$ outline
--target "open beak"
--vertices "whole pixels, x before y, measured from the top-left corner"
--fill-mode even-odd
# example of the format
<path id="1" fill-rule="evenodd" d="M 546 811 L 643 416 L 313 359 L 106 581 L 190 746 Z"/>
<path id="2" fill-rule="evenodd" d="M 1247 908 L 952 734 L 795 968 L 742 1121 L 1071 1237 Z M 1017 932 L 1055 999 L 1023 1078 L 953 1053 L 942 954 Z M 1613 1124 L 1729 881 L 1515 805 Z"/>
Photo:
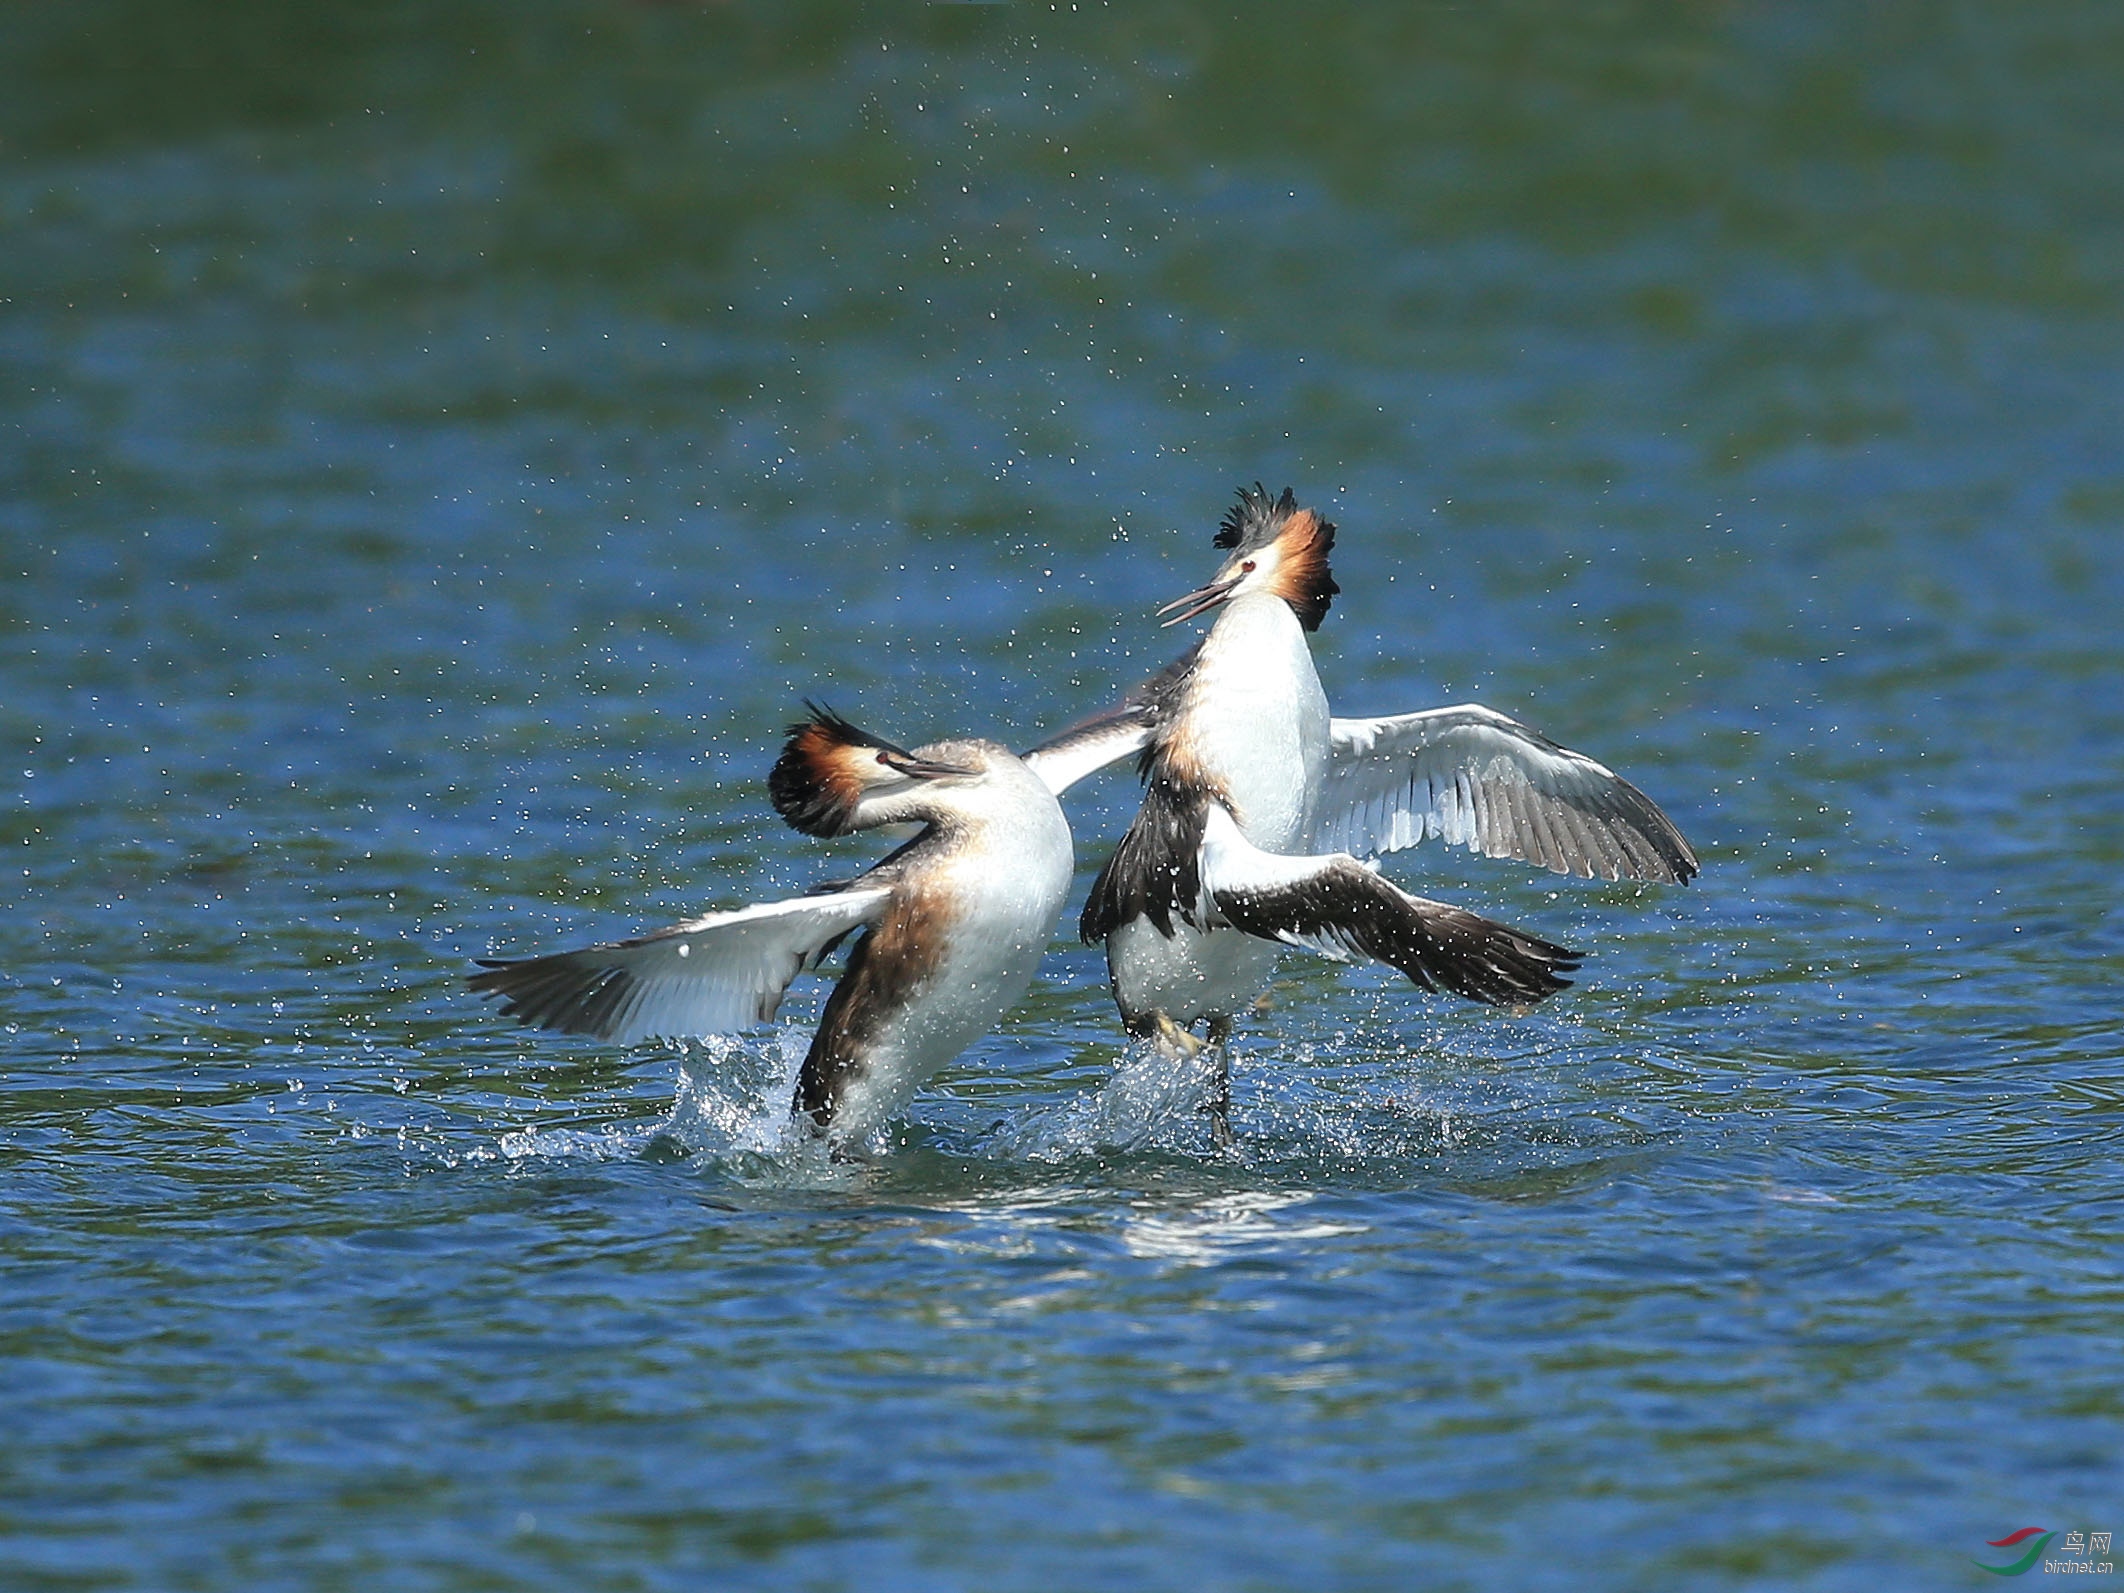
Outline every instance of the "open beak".
<path id="1" fill-rule="evenodd" d="M 910 778 L 927 779 L 968 776 L 979 772 L 969 768 L 919 757 L 895 748 L 887 748 L 876 753 L 878 762 Z"/>
<path id="2" fill-rule="evenodd" d="M 1227 579 L 1209 584 L 1172 601 L 1157 610 L 1157 614 L 1166 615 L 1175 610 L 1183 610 L 1162 622 L 1163 627 L 1169 627 L 1190 619 L 1226 601 L 1242 577 L 1235 575 Z"/>

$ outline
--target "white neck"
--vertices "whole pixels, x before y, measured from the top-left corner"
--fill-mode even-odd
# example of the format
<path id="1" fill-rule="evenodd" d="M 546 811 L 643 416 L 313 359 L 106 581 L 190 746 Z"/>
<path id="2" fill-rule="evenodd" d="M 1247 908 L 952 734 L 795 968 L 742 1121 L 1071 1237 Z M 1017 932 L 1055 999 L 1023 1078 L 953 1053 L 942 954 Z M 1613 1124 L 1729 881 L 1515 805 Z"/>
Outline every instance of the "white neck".
<path id="1" fill-rule="evenodd" d="M 1229 793 L 1240 827 L 1255 845 L 1274 850 L 1296 845 L 1308 831 L 1328 756 L 1328 708 L 1301 625 L 1282 598 L 1252 593 L 1226 605 L 1203 647 L 1177 734 L 1192 757 Z"/>

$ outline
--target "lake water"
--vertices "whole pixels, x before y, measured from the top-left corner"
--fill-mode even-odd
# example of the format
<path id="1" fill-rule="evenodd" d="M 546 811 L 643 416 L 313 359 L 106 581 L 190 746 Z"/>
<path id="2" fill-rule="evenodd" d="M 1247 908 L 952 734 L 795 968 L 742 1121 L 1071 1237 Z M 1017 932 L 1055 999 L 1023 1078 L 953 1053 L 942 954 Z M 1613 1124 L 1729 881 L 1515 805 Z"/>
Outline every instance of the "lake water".
<path id="1" fill-rule="evenodd" d="M 1343 7 L 1329 13 L 1090 7 L 153 5 L 112 1 L 0 22 L 0 945 L 0 1580 L 12 1589 L 1975 1587 L 2013 1530 L 2123 1530 L 2124 723 L 2124 26 L 2110 7 Z M 977 732 L 1024 745 L 1129 687 L 1181 645 L 1149 611 L 1204 578 L 1232 489 L 1260 478 L 1336 518 L 1341 596 L 1316 642 L 1331 701 L 1353 714 L 1480 699 L 1617 766 L 1675 815 L 1706 864 L 1686 891 L 1582 884 L 1424 848 L 1389 862 L 1396 879 L 1588 950 L 1578 984 L 1530 1016 L 1505 1016 L 1294 956 L 1237 1047 L 1234 1151 L 1212 1151 L 1191 1081 L 1122 1046 L 1096 954 L 1059 935 L 1025 1004 L 934 1083 L 873 1163 L 818 1174 L 756 1149 L 824 986 L 802 983 L 780 1028 L 717 1044 L 617 1048 L 510 1030 L 461 988 L 472 957 L 549 949 L 797 889 L 881 855 L 876 841 L 808 842 L 771 819 L 761 777 L 804 694 L 903 742 Z M 1070 795 L 1083 888 L 1135 801 L 1125 769 Z"/>

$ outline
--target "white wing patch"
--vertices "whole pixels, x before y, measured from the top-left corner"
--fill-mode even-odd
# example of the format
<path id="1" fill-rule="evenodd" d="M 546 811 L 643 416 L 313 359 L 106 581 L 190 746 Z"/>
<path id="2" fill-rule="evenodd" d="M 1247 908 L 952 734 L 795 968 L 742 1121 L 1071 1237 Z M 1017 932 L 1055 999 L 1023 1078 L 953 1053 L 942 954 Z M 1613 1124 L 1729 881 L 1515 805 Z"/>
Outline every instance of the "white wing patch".
<path id="1" fill-rule="evenodd" d="M 1153 733 L 1147 715 L 1135 708 L 1125 708 L 1111 715 L 1086 723 L 1022 754 L 1022 760 L 1057 796 L 1088 774 L 1141 751 Z"/>
<path id="2" fill-rule="evenodd" d="M 704 915 L 643 937 L 530 959 L 490 962 L 468 981 L 476 991 L 502 996 L 502 1014 L 527 1025 L 628 1043 L 651 1037 L 688 1038 L 724 1032 L 771 1020 L 789 983 L 803 970 L 816 964 L 834 941 L 877 917 L 892 893 L 875 885 Z"/>

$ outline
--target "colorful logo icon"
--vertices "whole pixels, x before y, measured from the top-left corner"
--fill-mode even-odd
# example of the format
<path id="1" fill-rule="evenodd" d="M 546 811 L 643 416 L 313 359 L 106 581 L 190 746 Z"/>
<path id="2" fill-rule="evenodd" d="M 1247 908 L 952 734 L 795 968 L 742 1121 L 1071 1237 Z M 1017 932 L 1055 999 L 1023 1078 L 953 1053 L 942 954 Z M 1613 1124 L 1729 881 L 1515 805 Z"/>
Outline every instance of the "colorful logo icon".
<path id="1" fill-rule="evenodd" d="M 2003 1576 L 2019 1576 L 2026 1573 L 2035 1565 L 2055 1533 L 2039 1527 L 2024 1527 L 1999 1540 L 1987 1540 L 1987 1546 L 1997 1549 L 2010 1549 L 2032 1539 L 2032 1543 L 2021 1557 L 2007 1565 L 1993 1565 L 1972 1558 L 1972 1563 L 1992 1574 Z"/>

